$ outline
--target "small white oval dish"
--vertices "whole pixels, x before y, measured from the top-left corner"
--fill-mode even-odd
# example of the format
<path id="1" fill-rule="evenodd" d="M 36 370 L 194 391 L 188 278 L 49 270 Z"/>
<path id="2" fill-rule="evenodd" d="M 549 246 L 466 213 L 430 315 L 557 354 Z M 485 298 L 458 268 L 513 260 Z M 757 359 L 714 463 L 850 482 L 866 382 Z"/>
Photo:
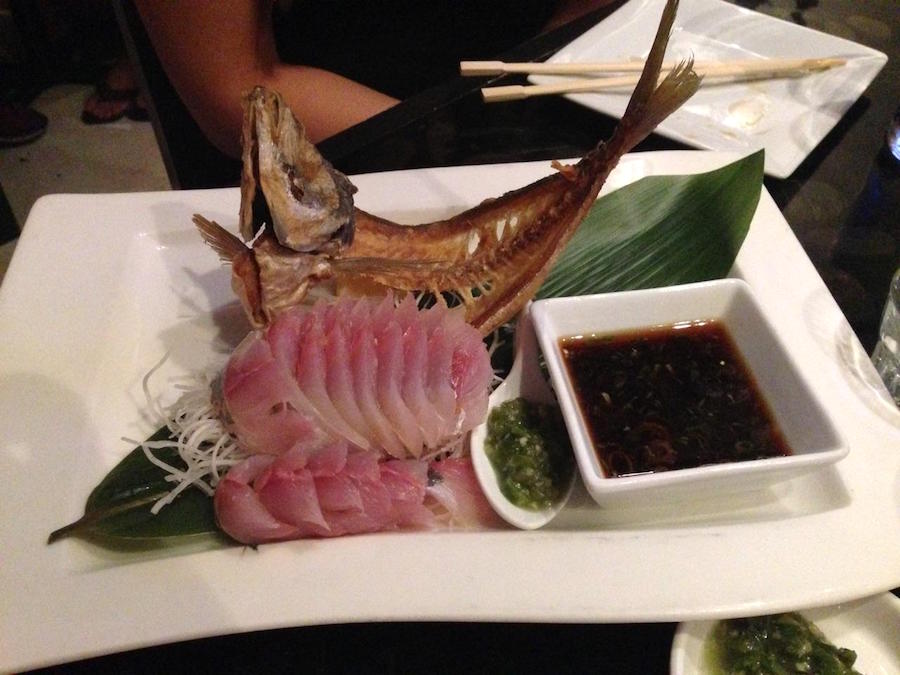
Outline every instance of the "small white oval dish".
<path id="1" fill-rule="evenodd" d="M 890 592 L 830 607 L 799 611 L 804 617 L 815 624 L 832 644 L 856 651 L 857 657 L 854 667 L 857 671 L 871 675 L 894 675 L 900 672 L 900 647 L 897 640 L 900 635 L 900 600 Z M 693 621 L 679 624 L 674 637 L 670 661 L 670 675 L 705 675 L 710 673 L 710 666 L 707 662 L 706 638 L 717 621 Z"/>
<path id="2" fill-rule="evenodd" d="M 533 402 L 546 403 L 556 405 L 556 399 L 541 373 L 538 360 L 538 346 L 530 311 L 530 302 L 520 315 L 516 326 L 513 364 L 504 382 L 493 391 L 489 398 L 488 413 L 495 407 L 506 401 L 521 397 Z M 486 421 L 473 430 L 470 436 L 470 451 L 474 470 L 484 493 L 494 510 L 509 524 L 520 529 L 537 529 L 549 523 L 566 504 L 574 486 L 577 473 L 573 466 L 572 477 L 564 494 L 552 507 L 538 510 L 524 509 L 514 504 L 501 492 L 495 470 L 485 451 L 484 445 L 487 433 Z"/>

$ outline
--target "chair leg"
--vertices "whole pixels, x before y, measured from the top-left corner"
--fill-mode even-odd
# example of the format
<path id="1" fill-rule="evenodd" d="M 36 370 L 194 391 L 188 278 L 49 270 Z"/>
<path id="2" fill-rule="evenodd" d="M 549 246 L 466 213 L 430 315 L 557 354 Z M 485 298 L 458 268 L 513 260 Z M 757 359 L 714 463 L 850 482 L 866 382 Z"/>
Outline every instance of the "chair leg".
<path id="1" fill-rule="evenodd" d="M 6 197 L 1 184 L 0 187 L 0 245 L 19 237 L 20 230 L 10 205 Z"/>

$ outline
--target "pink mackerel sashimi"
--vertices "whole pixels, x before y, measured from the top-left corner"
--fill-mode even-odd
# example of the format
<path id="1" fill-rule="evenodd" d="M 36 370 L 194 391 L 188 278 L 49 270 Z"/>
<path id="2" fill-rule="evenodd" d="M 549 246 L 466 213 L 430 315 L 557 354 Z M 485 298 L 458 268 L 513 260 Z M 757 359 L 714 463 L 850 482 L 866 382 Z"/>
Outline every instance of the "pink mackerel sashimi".
<path id="1" fill-rule="evenodd" d="M 253 455 L 231 469 L 218 485 L 214 498 L 217 519 L 222 530 L 239 542 L 252 545 L 300 538 L 329 537 L 403 529 L 431 529 L 439 527 L 471 528 L 497 526 L 498 520 L 478 487 L 470 461 L 466 458 L 451 458 L 435 461 L 386 459 L 378 452 L 355 449 L 342 440 L 315 450 L 295 448 L 278 457 L 270 455 Z"/>
<path id="2" fill-rule="evenodd" d="M 489 356 L 479 332 L 465 322 L 462 308 L 450 309 L 441 304 L 419 311 L 412 296 L 407 296 L 397 306 L 392 299 L 349 298 L 291 309 L 278 317 L 267 329 L 251 333 L 234 351 L 224 371 L 222 381 L 224 418 L 244 449 L 255 454 L 280 455 L 295 447 L 317 447 L 343 439 L 362 449 L 381 451 L 399 459 L 434 455 L 484 420 L 492 374 Z"/>

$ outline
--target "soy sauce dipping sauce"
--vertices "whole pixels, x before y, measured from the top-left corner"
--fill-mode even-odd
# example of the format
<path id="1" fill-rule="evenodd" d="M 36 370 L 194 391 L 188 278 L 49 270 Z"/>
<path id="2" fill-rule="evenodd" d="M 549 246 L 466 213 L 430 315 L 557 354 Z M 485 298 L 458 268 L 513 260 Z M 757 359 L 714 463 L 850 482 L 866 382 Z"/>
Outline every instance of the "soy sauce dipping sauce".
<path id="1" fill-rule="evenodd" d="M 715 321 L 701 321 L 607 336 L 590 335 L 561 338 L 560 348 L 583 415 L 605 474 L 609 477 L 691 468 L 710 464 L 761 459 L 792 454 L 737 347 L 722 323 Z"/>

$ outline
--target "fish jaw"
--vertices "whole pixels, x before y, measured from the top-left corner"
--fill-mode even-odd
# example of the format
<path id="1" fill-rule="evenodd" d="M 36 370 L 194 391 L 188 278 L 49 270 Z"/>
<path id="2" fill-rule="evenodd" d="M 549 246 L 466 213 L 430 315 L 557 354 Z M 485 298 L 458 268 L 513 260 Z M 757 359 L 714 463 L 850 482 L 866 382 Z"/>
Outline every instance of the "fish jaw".
<path id="1" fill-rule="evenodd" d="M 215 222 L 195 214 L 193 220 L 206 243 L 217 252 L 221 260 L 232 267 L 231 285 L 235 294 L 239 299 L 252 328 L 262 328 L 270 324 L 278 315 L 304 302 L 311 286 L 328 279 L 332 276 L 331 257 L 325 254 L 297 252 L 282 246 L 269 231 L 262 232 L 250 246 Z"/>
<path id="2" fill-rule="evenodd" d="M 240 231 L 245 240 L 251 240 L 264 221 L 269 223 L 279 243 L 292 250 L 302 252 L 335 253 L 352 241 L 354 228 L 353 194 L 356 189 L 346 177 L 331 166 L 306 137 L 304 128 L 276 93 L 257 86 L 246 96 L 243 132 L 243 161 L 241 194 Z"/>

